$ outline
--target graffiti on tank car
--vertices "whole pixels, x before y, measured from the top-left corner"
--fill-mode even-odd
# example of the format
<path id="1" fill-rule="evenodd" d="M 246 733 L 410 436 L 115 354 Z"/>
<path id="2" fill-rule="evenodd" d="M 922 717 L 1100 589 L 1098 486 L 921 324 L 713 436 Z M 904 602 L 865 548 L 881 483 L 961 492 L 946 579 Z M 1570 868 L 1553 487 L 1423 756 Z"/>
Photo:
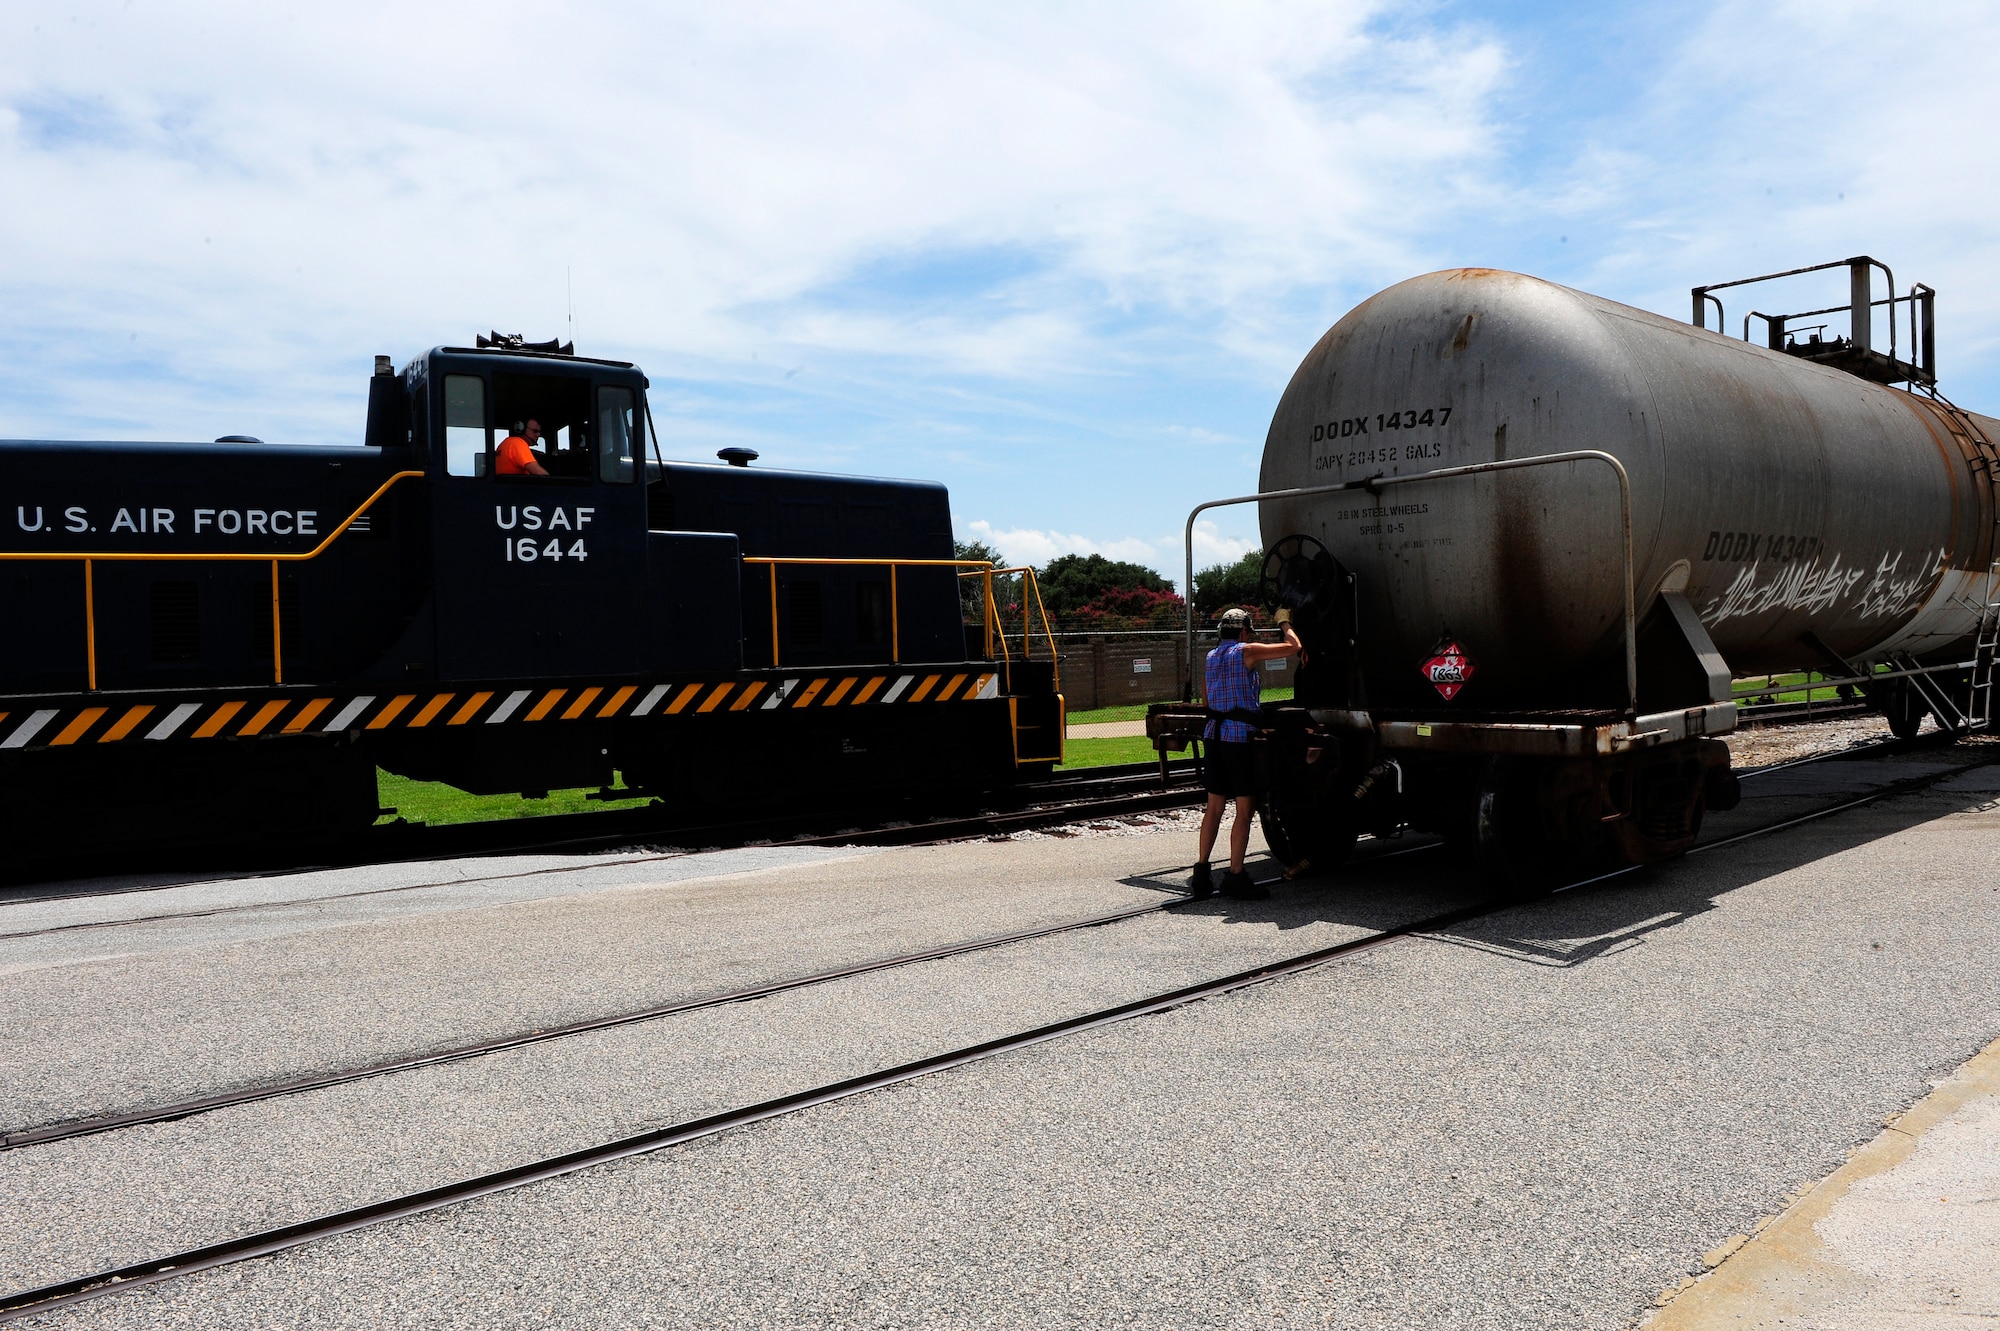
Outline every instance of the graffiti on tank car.
<path id="1" fill-rule="evenodd" d="M 1704 606 L 1699 616 L 1706 623 L 1713 624 L 1776 610 L 1803 610 L 1815 613 L 1824 612 L 1839 603 L 1866 574 L 1863 570 L 1844 567 L 1836 554 L 1831 563 L 1823 566 L 1819 561 L 1781 566 L 1766 580 L 1759 582 L 1761 563 L 1753 563 L 1738 571 L 1727 589 Z"/>
<path id="2" fill-rule="evenodd" d="M 1819 561 L 1780 563 L 1766 577 L 1760 577 L 1765 565 L 1760 560 L 1739 570 L 1725 591 L 1702 606 L 1700 617 L 1708 625 L 1774 611 L 1824 613 L 1846 602 L 1844 616 L 1859 620 L 1899 617 L 1916 609 L 1942 569 L 1945 557 L 1942 549 L 1900 576 L 1907 552 L 1882 555 L 1871 575 L 1865 568 L 1844 565 L 1838 554 L 1825 564 Z"/>
<path id="3" fill-rule="evenodd" d="M 1853 608 L 1855 615 L 1863 619 L 1899 616 L 1917 609 L 1928 588 L 1934 585 L 1945 564 L 1945 552 L 1940 548 L 1935 555 L 1922 561 L 1905 576 L 1897 577 L 1905 552 L 1883 556 L 1870 580 L 1864 587 Z"/>

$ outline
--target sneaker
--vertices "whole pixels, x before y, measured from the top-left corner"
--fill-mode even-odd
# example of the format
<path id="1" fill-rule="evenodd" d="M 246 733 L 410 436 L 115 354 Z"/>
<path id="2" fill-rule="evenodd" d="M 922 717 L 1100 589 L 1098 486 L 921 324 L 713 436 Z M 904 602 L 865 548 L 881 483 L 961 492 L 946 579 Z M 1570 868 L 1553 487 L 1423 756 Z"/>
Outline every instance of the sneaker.
<path id="1" fill-rule="evenodd" d="M 1268 890 L 1254 882 L 1246 872 L 1231 872 L 1224 875 L 1221 887 L 1222 894 L 1227 897 L 1240 900 L 1268 900 L 1271 894 Z"/>
<path id="2" fill-rule="evenodd" d="M 1188 895 L 1190 900 L 1198 900 L 1213 895 L 1215 888 L 1210 867 L 1206 862 L 1193 867 L 1188 884 Z"/>

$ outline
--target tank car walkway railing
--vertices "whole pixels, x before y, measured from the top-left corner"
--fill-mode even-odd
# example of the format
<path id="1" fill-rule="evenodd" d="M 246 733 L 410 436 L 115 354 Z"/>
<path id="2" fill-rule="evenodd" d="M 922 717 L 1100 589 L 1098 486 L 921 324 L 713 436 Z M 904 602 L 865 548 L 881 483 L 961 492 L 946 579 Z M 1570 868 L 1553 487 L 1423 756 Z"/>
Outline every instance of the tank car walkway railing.
<path id="1" fill-rule="evenodd" d="M 1318 486 L 1301 487 L 1210 501 L 1197 505 L 1188 516 L 1185 529 L 1186 587 L 1194 586 L 1193 541 L 1195 520 L 1204 512 L 1223 507 L 1364 489 L 1372 494 L 1389 487 L 1453 479 L 1546 465 L 1596 461 L 1611 467 L 1619 484 L 1622 536 L 1625 662 L 1628 691 L 1627 716 L 1638 716 L 1635 590 L 1632 543 L 1631 493 L 1628 471 L 1614 455 L 1600 450 L 1575 450 L 1566 452 L 1439 469 L 1394 477 L 1380 473 L 1363 479 Z M 1188 600 L 1186 632 L 1190 683 L 1198 677 L 1195 641 L 1196 626 L 1193 597 Z"/>
<path id="2" fill-rule="evenodd" d="M 269 562 L 271 566 L 271 595 L 274 684 L 282 684 L 282 633 L 279 600 L 279 565 L 315 560 L 383 495 L 403 479 L 423 477 L 423 471 L 407 470 L 391 474 L 374 492 L 309 551 L 285 553 L 125 551 L 60 552 L 0 552 L 0 560 L 78 562 L 83 563 L 86 643 L 87 684 L 89 691 L 97 690 L 97 677 L 93 564 L 102 562 Z"/>

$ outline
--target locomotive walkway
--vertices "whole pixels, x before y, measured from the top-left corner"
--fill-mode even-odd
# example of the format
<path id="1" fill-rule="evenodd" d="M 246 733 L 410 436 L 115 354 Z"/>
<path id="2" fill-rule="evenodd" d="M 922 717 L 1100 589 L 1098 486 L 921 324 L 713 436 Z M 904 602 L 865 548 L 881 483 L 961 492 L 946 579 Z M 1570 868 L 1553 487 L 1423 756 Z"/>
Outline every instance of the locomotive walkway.
<path id="1" fill-rule="evenodd" d="M 1896 788 L 1911 792 L 1666 868 L 1431 931 L 1323 968 L 515 1192 L 36 1317 L 41 1325 L 1143 1325 L 1620 1326 L 1815 1179 L 2000 1031 L 1997 771 L 1972 747 L 1792 768 L 1746 783 L 1745 809 L 1714 823 L 1716 837 Z M 7 1025 L 5 1128 L 537 1022 L 1172 898 L 1192 834 L 1182 816 L 1143 826 L 916 849 L 743 851 L 660 862 L 577 858 L 503 889 L 481 861 L 464 883 L 356 898 L 358 873 L 409 883 L 417 865 L 205 888 L 278 901 L 277 910 L 138 922 L 115 924 L 36 935 L 25 926 L 83 902 L 0 906 L 0 1000 Z M 1438 915 L 1477 895 L 1435 857 L 1415 853 L 1333 881 L 1280 885 L 1271 903 L 1211 903 L 511 1053 L 162 1124 L 0 1153 L 0 1290 L 23 1288 L 796 1089 Z"/>

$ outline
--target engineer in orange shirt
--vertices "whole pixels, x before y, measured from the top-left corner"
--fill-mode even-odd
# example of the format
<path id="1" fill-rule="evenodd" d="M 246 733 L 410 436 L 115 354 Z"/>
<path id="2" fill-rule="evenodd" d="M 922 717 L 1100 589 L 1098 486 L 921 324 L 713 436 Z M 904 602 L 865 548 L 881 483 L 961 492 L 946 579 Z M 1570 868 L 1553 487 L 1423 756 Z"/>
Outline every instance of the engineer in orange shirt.
<path id="1" fill-rule="evenodd" d="M 501 476 L 520 475 L 547 476 L 548 472 L 537 459 L 532 449 L 542 436 L 538 420 L 528 419 L 522 427 L 520 433 L 511 435 L 502 442 L 496 454 L 496 474 Z"/>

